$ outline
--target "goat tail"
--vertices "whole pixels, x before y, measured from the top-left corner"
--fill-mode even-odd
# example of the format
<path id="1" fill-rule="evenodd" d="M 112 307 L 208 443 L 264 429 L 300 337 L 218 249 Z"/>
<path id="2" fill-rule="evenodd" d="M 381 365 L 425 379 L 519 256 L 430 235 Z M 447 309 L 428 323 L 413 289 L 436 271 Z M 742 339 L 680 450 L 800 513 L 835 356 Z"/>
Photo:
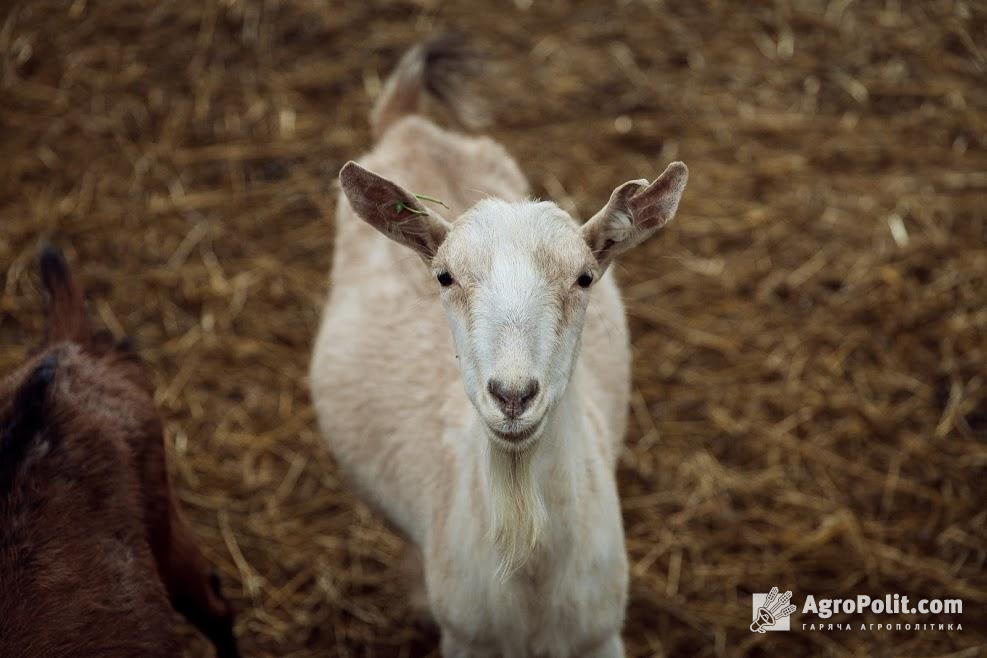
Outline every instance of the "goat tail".
<path id="1" fill-rule="evenodd" d="M 74 281 L 63 257 L 55 247 L 47 246 L 41 250 L 39 261 L 41 278 L 48 297 L 47 314 L 47 340 L 48 344 L 66 340 L 83 343 L 90 337 L 90 326 L 86 315 L 82 293 Z"/>
<path id="2" fill-rule="evenodd" d="M 485 123 L 485 114 L 477 99 L 465 89 L 467 80 L 479 73 L 482 63 L 477 54 L 468 48 L 463 37 L 453 34 L 447 34 L 416 45 L 407 51 L 387 80 L 370 116 L 371 125 L 375 138 L 379 138 L 395 123 L 404 116 L 422 112 L 422 103 L 425 97 L 430 97 L 445 107 L 456 121 L 468 128 L 476 128 Z"/>

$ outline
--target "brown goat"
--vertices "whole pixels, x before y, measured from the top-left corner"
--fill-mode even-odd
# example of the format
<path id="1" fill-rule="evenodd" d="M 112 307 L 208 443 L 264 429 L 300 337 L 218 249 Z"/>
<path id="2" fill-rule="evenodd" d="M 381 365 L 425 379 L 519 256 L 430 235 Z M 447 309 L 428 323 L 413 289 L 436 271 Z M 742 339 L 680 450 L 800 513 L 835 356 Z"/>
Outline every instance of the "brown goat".
<path id="1" fill-rule="evenodd" d="M 47 248 L 41 255 L 41 276 L 49 296 L 47 339 L 42 349 L 17 371 L 0 381 L 0 656 L 19 657 L 98 656 L 108 658 L 130 656 L 174 656 L 180 654 L 172 606 L 210 638 L 221 658 L 237 657 L 232 612 L 177 505 L 168 476 L 161 420 L 153 403 L 151 383 L 139 358 L 125 345 L 116 343 L 107 333 L 94 331 L 86 318 L 82 296 L 59 253 Z"/>

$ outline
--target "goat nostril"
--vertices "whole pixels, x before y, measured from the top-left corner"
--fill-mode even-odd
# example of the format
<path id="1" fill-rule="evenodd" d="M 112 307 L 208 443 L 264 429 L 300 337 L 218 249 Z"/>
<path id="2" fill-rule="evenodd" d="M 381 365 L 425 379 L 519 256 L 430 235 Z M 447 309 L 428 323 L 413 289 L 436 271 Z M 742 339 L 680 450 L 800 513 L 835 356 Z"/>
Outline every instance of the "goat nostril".
<path id="1" fill-rule="evenodd" d="M 516 417 L 523 413 L 530 403 L 537 395 L 540 389 L 537 379 L 530 378 L 522 386 L 508 386 L 498 379 L 492 379 L 488 381 L 487 389 L 503 412 L 510 417 Z"/>
<path id="2" fill-rule="evenodd" d="M 539 384 L 537 380 L 530 378 L 520 392 L 519 401 L 522 404 L 527 404 L 539 393 Z"/>
<path id="3" fill-rule="evenodd" d="M 506 389 L 500 380 L 496 379 L 492 379 L 488 381 L 488 390 L 492 397 L 499 403 L 503 405 L 509 403 L 508 394 Z"/>

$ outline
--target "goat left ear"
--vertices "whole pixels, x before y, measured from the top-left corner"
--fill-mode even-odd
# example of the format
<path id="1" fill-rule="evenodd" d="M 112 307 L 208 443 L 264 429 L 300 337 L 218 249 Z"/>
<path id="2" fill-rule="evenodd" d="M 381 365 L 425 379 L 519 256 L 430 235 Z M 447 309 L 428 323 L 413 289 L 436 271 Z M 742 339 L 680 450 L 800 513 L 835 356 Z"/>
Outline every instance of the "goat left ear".
<path id="1" fill-rule="evenodd" d="M 0 490 L 4 489 L 18 467 L 36 434 L 44 428 L 47 402 L 57 366 L 57 353 L 52 353 L 44 358 L 23 381 L 15 392 L 5 418 L 0 419 Z"/>
<path id="2" fill-rule="evenodd" d="M 424 208 L 416 197 L 395 183 L 364 168 L 350 160 L 340 171 L 339 177 L 343 191 L 352 208 L 361 218 L 386 236 L 416 251 L 426 262 L 430 262 L 449 230 L 449 225 L 444 219 Z"/>
<path id="3" fill-rule="evenodd" d="M 672 162 L 654 183 L 649 184 L 647 180 L 636 180 L 625 183 L 614 190 L 607 205 L 583 225 L 582 234 L 601 267 L 604 271 L 617 255 L 644 241 L 673 218 L 688 180 L 688 169 L 683 162 Z"/>

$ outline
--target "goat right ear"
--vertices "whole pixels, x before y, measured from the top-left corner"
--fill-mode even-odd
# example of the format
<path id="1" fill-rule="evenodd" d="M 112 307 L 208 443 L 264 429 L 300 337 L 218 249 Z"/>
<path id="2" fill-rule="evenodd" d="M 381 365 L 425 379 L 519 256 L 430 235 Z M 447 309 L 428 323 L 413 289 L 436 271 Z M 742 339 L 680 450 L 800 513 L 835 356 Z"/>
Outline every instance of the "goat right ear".
<path id="1" fill-rule="evenodd" d="M 367 170 L 350 160 L 340 171 L 339 177 L 343 191 L 353 210 L 366 222 L 391 239 L 415 250 L 426 262 L 430 262 L 447 234 L 449 226 L 445 220 L 423 207 L 415 196 L 391 181 Z"/>

